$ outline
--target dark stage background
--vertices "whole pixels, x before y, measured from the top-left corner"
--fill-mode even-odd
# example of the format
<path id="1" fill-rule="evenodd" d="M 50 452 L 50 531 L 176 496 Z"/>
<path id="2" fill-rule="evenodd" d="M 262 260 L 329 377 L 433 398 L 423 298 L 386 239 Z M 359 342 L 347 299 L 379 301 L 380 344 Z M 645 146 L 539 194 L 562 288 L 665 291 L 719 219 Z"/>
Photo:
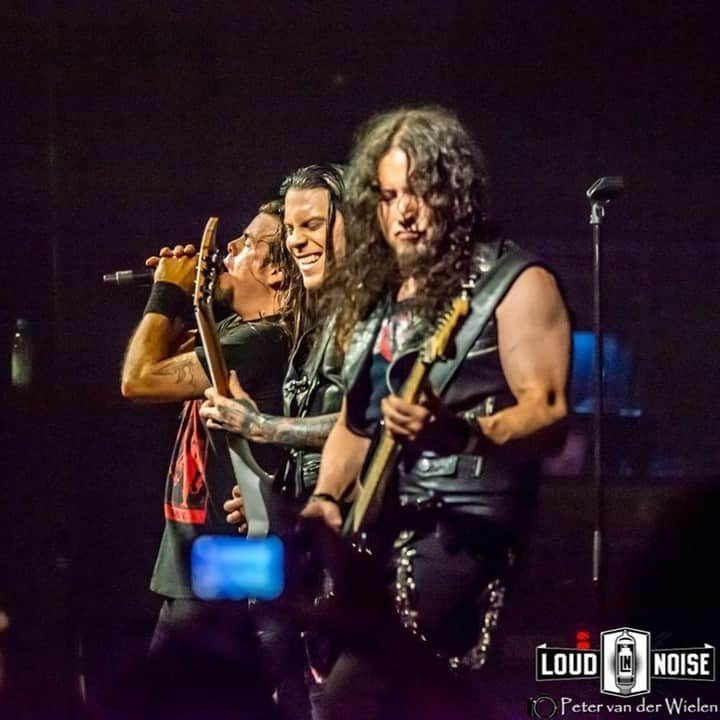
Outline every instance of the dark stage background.
<path id="1" fill-rule="evenodd" d="M 489 159 L 496 215 L 514 239 L 545 254 L 561 273 L 580 329 L 591 327 L 591 240 L 585 189 L 601 174 L 624 174 L 628 191 L 609 211 L 606 227 L 605 313 L 607 328 L 632 347 L 635 359 L 632 390 L 621 405 L 642 409 L 641 417 L 608 417 L 607 465 L 610 605 L 621 621 L 642 554 L 680 511 L 682 497 L 714 491 L 720 459 L 717 437 L 718 274 L 718 57 L 720 13 L 715 2 L 447 2 L 309 2 L 177 3 L 9 3 L 0 12 L 4 31 L 3 248 L 0 321 L 5 396 L 0 559 L 0 602 L 13 620 L 3 639 L 12 693 L 44 684 L 46 698 L 60 696 L 73 667 L 66 643 L 82 637 L 89 694 L 105 689 L 118 668 L 140 658 L 158 605 L 146 588 L 161 530 L 161 492 L 178 408 L 136 408 L 119 398 L 119 368 L 125 344 L 144 306 L 145 291 L 107 289 L 99 282 L 103 272 L 138 266 L 162 245 L 197 240 L 209 215 L 220 216 L 220 241 L 231 239 L 287 171 L 303 163 L 344 160 L 354 127 L 372 112 L 405 103 L 437 102 L 455 109 L 474 131 Z M 533 647 L 537 642 L 569 642 L 591 613 L 590 547 L 594 505 L 589 465 L 556 468 L 543 484 L 538 532 L 508 622 L 507 658 L 528 681 Z M 15 317 L 29 318 L 36 350 L 34 391 L 18 395 L 9 387 L 9 344 Z M 713 559 L 704 534 L 678 531 L 678 569 L 665 564 L 664 579 L 689 578 L 684 552 Z M 574 419 L 580 443 L 589 426 L 587 416 Z"/>

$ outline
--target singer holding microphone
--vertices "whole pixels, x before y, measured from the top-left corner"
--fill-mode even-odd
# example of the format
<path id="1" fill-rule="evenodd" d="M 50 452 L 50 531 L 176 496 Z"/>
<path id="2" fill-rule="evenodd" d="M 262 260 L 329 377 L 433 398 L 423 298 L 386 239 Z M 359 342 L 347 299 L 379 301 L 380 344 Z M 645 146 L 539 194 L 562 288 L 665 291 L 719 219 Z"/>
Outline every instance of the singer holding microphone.
<path id="1" fill-rule="evenodd" d="M 174 630 L 206 611 L 205 603 L 194 598 L 190 583 L 190 550 L 193 539 L 204 534 L 238 534 L 235 528 L 226 522 L 222 503 L 231 495 L 234 477 L 226 442 L 208 442 L 208 432 L 198 412 L 205 390 L 211 385 L 205 354 L 181 319 L 190 302 L 198 260 L 194 245 L 164 247 L 157 256 L 149 258 L 146 264 L 155 269 L 151 292 L 144 314 L 128 345 L 122 371 L 122 395 L 138 402 L 185 402 L 166 480 L 164 504 L 165 526 L 151 582 L 151 589 L 165 598 L 151 645 L 151 652 L 162 652 Z M 289 328 L 292 324 L 290 276 L 287 269 L 279 201 L 264 204 L 241 235 L 228 243 L 223 263 L 227 271 L 220 275 L 217 285 L 221 297 L 234 313 L 218 324 L 218 334 L 228 369 L 235 372 L 263 412 L 282 414 L 282 386 L 291 342 Z M 282 450 L 273 445 L 251 446 L 255 459 L 269 473 L 275 472 L 283 457 Z M 216 631 L 202 638 L 203 646 L 212 651 L 229 644 L 223 628 L 213 625 Z M 239 654 L 247 650 L 238 646 Z"/>

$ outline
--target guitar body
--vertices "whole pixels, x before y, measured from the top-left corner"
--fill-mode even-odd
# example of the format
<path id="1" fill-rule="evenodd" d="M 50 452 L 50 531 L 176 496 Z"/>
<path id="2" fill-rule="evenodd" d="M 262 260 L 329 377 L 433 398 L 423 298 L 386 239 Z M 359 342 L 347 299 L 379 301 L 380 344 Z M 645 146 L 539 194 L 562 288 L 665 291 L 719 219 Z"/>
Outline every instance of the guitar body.
<path id="1" fill-rule="evenodd" d="M 397 511 L 397 494 L 389 491 L 394 483 L 397 466 L 402 448 L 380 422 L 360 475 L 361 488 L 345 520 L 343 533 L 359 551 L 383 558 L 390 548 L 394 538 L 392 516 Z M 466 289 L 453 303 L 452 308 L 441 320 L 435 332 L 420 352 L 414 351 L 395 361 L 401 372 L 407 368 L 406 376 L 397 394 L 409 402 L 417 403 L 433 363 L 443 355 L 460 321 L 469 311 L 469 295 Z M 330 674 L 342 648 L 331 638 L 318 633 L 304 633 L 305 646 L 312 675 L 319 684 Z M 332 575 L 326 570 L 323 590 L 314 602 L 319 606 L 332 603 L 335 594 Z"/>
<path id="2" fill-rule="evenodd" d="M 397 494 L 389 491 L 394 483 L 397 466 L 402 448 L 380 422 L 374 441 L 371 445 L 361 476 L 361 488 L 349 512 L 343 527 L 343 534 L 351 539 L 354 546 L 360 551 L 383 557 L 390 549 L 394 533 L 393 515 L 397 509 Z M 427 380 L 428 375 L 435 361 L 443 356 L 460 321 L 469 311 L 469 296 L 466 288 L 460 296 L 454 300 L 450 311 L 444 315 L 434 333 L 427 341 L 420 352 L 415 351 L 400 360 L 399 366 L 407 369 L 407 374 L 397 395 L 408 402 L 417 403 Z M 330 673 L 340 650 L 335 643 L 324 637 L 309 632 L 306 636 L 306 650 L 313 675 L 319 683 Z M 322 594 L 315 599 L 318 605 L 333 602 L 333 578 L 326 572 L 326 579 Z"/>
<path id="3" fill-rule="evenodd" d="M 361 488 L 368 487 L 368 483 L 376 487 L 372 494 L 366 492 L 367 508 L 358 502 L 363 490 L 350 508 L 345 518 L 342 530 L 342 534 L 350 539 L 361 550 L 378 554 L 386 549 L 389 537 L 385 530 L 390 530 L 392 526 L 392 519 L 397 509 L 396 495 L 387 492 L 393 485 L 397 463 L 399 459 L 401 448 L 384 429 L 381 422 L 371 442 L 365 462 L 361 471 Z"/>
<path id="4" fill-rule="evenodd" d="M 395 480 L 395 473 L 402 448 L 386 430 L 381 421 L 360 475 L 360 490 L 346 518 L 342 532 L 362 554 L 368 553 L 382 560 L 389 551 L 394 538 L 392 516 L 397 509 L 397 494 L 389 491 Z M 417 403 L 435 359 L 442 357 L 459 322 L 469 311 L 469 298 L 465 291 L 453 303 L 452 310 L 444 316 L 434 334 L 426 343 L 422 351 L 410 353 L 400 362 L 400 366 L 407 369 L 407 374 L 397 394 L 405 401 Z M 333 639 L 318 633 L 304 633 L 305 647 L 311 671 L 316 682 L 322 682 L 330 673 L 340 653 L 341 649 Z M 318 607 L 332 603 L 335 593 L 333 577 L 326 570 L 323 591 L 315 600 Z"/>

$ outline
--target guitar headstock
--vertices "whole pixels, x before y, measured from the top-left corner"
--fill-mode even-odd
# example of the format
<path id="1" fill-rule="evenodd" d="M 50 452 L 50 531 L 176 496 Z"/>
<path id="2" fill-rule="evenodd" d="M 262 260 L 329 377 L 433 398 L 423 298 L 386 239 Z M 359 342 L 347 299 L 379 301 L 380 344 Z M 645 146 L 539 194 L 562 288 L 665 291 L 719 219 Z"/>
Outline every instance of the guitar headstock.
<path id="1" fill-rule="evenodd" d="M 219 272 L 214 257 L 216 250 L 215 241 L 218 217 L 210 217 L 205 227 L 198 252 L 198 259 L 197 270 L 193 295 L 193 304 L 195 308 L 210 305 Z"/>
<path id="2" fill-rule="evenodd" d="M 461 319 L 469 313 L 470 305 L 470 297 L 466 289 L 454 299 L 451 306 L 440 319 L 434 333 L 425 343 L 422 353 L 422 360 L 426 363 L 431 363 L 444 356 L 451 338 Z"/>
<path id="3" fill-rule="evenodd" d="M 224 397 L 229 397 L 228 384 L 228 374 L 224 356 L 218 338 L 212 306 L 213 293 L 218 274 L 218 267 L 214 260 L 215 248 L 215 238 L 218 218 L 212 216 L 207 223 L 201 241 L 199 250 L 195 286 L 193 296 L 193 304 L 198 330 L 206 356 L 211 380 L 214 387 Z"/>

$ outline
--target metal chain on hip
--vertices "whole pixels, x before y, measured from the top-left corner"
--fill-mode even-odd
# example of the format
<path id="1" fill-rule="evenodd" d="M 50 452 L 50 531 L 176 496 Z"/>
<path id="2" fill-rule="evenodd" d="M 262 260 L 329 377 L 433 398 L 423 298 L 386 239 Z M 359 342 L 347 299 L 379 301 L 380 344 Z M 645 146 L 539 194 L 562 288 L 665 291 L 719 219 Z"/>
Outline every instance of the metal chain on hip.
<path id="1" fill-rule="evenodd" d="M 482 591 L 478 604 L 478 610 L 480 614 L 480 626 L 475 644 L 461 656 L 446 656 L 438 652 L 438 656 L 445 659 L 452 670 L 466 669 L 471 670 L 479 670 L 486 664 L 494 633 L 497 629 L 501 612 L 505 602 L 506 588 L 505 575 L 513 567 L 515 560 L 514 552 L 509 548 L 506 553 L 504 572 L 489 582 Z M 399 535 L 395 545 L 399 550 L 399 556 L 396 562 L 395 593 L 395 607 L 403 627 L 424 641 L 427 640 L 420 630 L 420 620 L 416 602 L 416 583 L 413 571 L 413 559 L 417 553 L 416 549 L 409 545 L 415 533 L 410 530 L 403 530 Z"/>

